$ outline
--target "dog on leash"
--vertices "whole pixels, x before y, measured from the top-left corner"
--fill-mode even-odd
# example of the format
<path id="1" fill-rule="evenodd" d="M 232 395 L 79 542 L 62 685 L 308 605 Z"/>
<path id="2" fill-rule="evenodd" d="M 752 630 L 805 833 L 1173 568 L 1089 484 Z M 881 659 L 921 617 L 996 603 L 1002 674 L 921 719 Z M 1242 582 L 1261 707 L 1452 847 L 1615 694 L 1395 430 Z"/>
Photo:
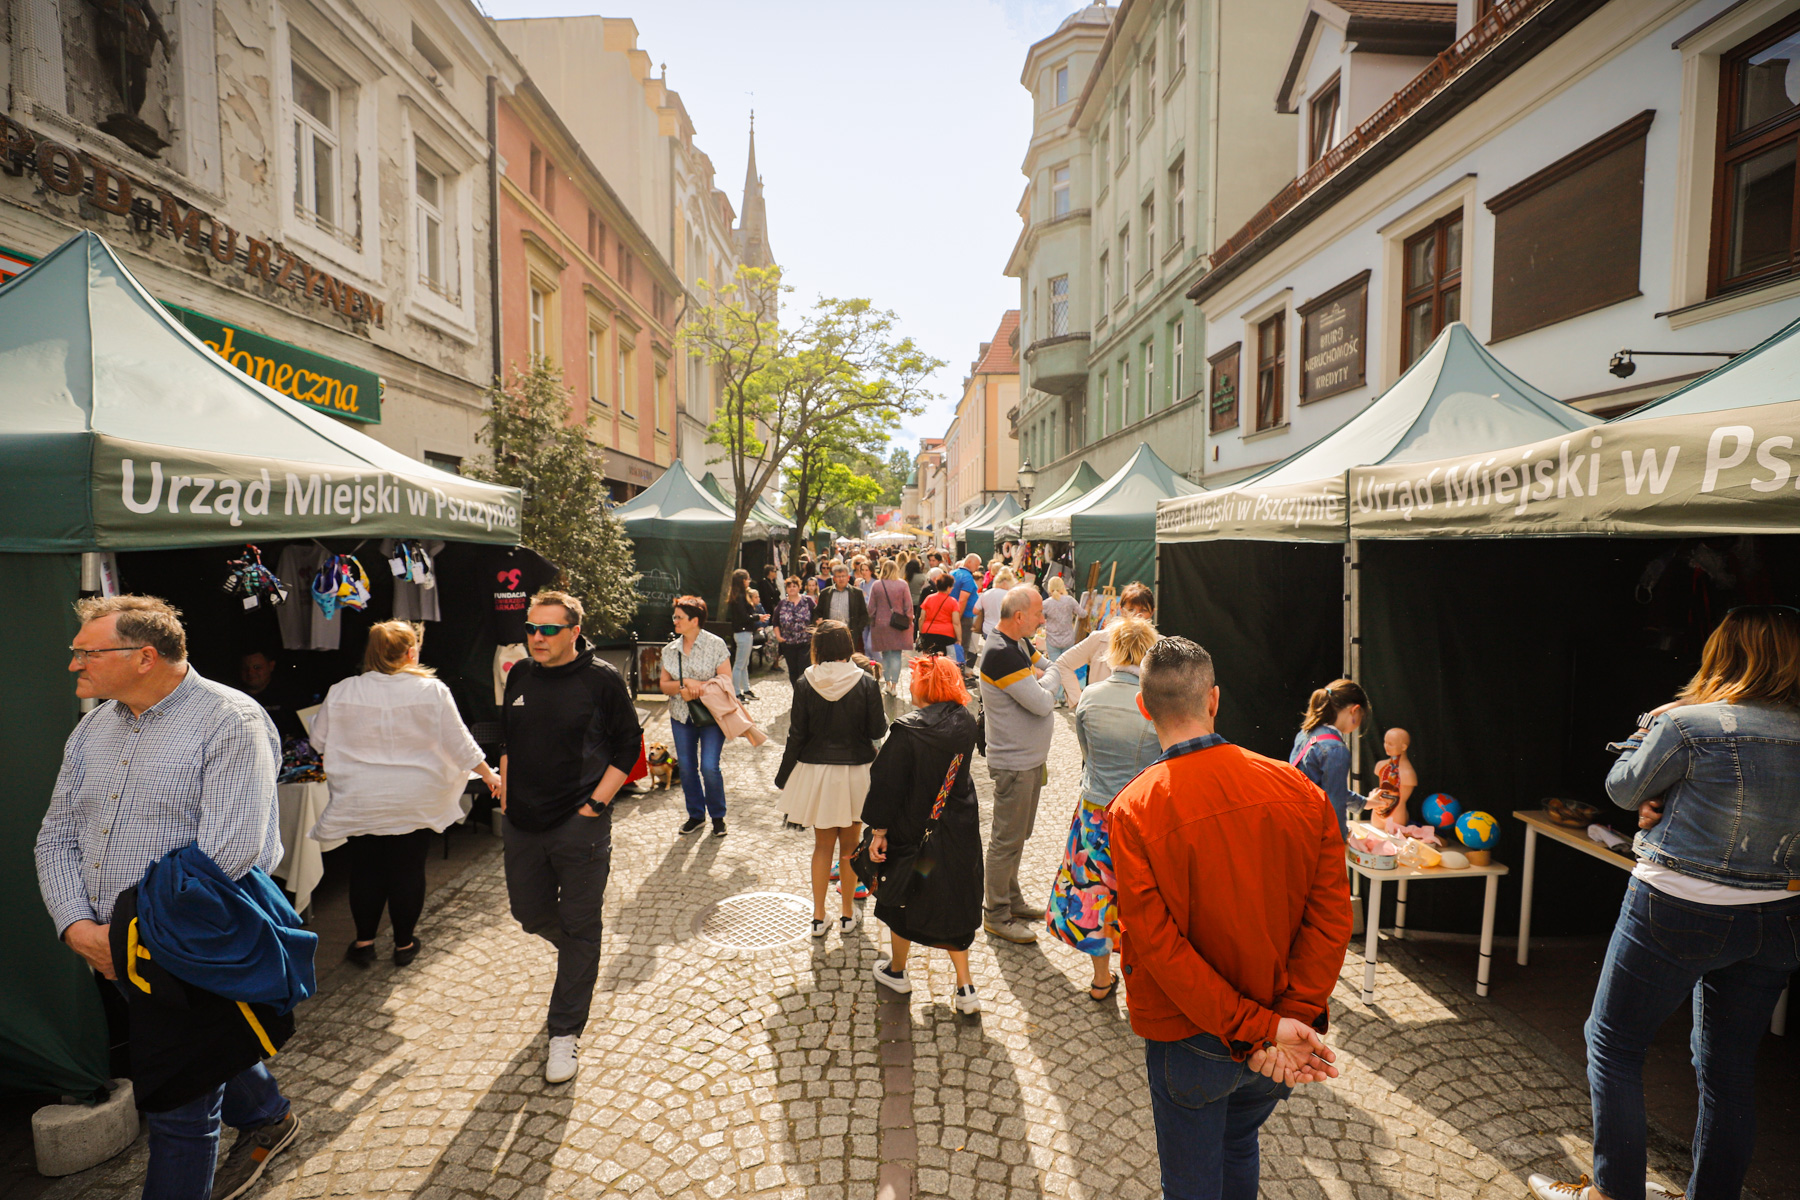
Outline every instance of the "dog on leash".
<path id="1" fill-rule="evenodd" d="M 666 744 L 652 743 L 646 749 L 646 758 L 652 789 L 669 789 L 679 782 L 680 775 L 677 759 Z"/>

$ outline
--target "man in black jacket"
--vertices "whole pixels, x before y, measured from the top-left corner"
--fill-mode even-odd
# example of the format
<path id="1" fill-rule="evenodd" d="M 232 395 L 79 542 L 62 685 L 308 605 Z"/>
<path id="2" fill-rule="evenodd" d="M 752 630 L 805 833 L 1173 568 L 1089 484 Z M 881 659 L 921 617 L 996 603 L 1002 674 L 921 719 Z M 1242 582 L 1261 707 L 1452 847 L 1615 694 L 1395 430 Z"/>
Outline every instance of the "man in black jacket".
<path id="1" fill-rule="evenodd" d="M 867 602 L 860 587 L 852 584 L 849 567 L 839 563 L 832 571 L 833 587 L 821 594 L 816 614 L 818 618 L 840 621 L 849 629 L 854 647 L 862 647 L 863 633 L 869 622 Z"/>
<path id="2" fill-rule="evenodd" d="M 582 604 L 567 593 L 545 590 L 532 598 L 525 629 L 530 660 L 518 663 L 508 675 L 501 714 L 506 751 L 501 760 L 505 870 L 512 913 L 526 932 L 546 938 L 558 951 L 557 972 L 549 1006 L 547 1082 L 563 1083 L 575 1076 L 577 1043 L 588 1017 L 598 972 L 604 894 L 610 867 L 611 803 L 639 758 L 642 736 L 629 690 L 616 669 L 596 657 L 581 633 Z"/>

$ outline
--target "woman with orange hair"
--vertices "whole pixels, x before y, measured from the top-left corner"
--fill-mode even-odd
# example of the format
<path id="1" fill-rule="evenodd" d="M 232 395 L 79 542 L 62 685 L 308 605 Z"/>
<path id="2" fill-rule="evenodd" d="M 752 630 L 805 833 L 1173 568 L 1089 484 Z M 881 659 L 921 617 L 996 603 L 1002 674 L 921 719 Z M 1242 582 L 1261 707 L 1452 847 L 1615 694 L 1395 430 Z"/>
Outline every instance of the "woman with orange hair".
<path id="1" fill-rule="evenodd" d="M 891 861 L 893 871 L 877 896 L 875 917 L 888 927 L 893 950 L 873 968 L 876 981 L 893 992 L 910 993 L 913 985 L 904 972 L 913 942 L 948 950 L 956 973 L 955 1009 L 964 1014 L 976 1013 L 980 1007 L 969 968 L 968 952 L 980 923 L 983 898 L 982 848 L 976 795 L 970 770 L 978 728 L 966 706 L 970 698 L 956 665 L 937 654 L 917 657 L 911 663 L 913 711 L 894 722 L 871 772 L 871 784 L 861 815 L 871 829 L 870 857 L 879 862 Z"/>

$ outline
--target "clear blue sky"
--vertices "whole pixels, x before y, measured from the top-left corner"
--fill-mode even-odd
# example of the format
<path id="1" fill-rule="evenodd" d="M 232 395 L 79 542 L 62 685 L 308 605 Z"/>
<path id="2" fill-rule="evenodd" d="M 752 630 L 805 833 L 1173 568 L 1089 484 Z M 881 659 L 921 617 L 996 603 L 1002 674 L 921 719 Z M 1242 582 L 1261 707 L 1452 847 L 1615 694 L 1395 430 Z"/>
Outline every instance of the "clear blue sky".
<path id="1" fill-rule="evenodd" d="M 1019 301 L 1018 282 L 1001 274 L 1020 229 L 1016 208 L 1026 180 L 1020 170 L 1030 132 L 1031 99 L 1019 82 L 1026 49 L 1079 7 L 1079 0 L 829 0 L 655 0 L 628 7 L 598 7 L 593 0 L 480 0 L 495 18 L 590 14 L 632 18 L 652 63 L 667 63 L 670 86 L 679 92 L 733 207 L 741 203 L 749 108 L 756 108 L 758 167 L 764 181 L 771 243 L 802 303 L 818 295 L 863 296 L 898 313 L 906 332 L 948 365 L 935 378 L 936 401 L 905 425 L 907 438 L 942 435 L 977 347 Z"/>

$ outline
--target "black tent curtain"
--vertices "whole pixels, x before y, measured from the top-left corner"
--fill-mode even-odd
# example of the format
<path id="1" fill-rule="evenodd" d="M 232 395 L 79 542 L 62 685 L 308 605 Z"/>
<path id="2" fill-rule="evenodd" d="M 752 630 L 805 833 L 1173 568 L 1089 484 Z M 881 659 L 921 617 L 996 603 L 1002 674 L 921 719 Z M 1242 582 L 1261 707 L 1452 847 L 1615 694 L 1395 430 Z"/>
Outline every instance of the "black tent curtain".
<path id="1" fill-rule="evenodd" d="M 1499 819 L 1503 833 L 1495 858 L 1515 868 L 1502 882 L 1496 928 L 1516 934 L 1524 826 L 1510 815 L 1556 796 L 1600 805 L 1609 823 L 1629 837 L 1636 818 L 1608 801 L 1603 784 L 1613 758 L 1603 747 L 1633 731 L 1636 715 L 1671 699 L 1697 668 L 1705 639 L 1734 604 L 1800 600 L 1800 535 L 1689 539 L 1503 539 L 1360 542 L 1362 674 L 1375 714 L 1363 745 L 1378 755 L 1381 731 L 1397 725 L 1412 733 L 1412 758 L 1420 779 L 1412 814 L 1426 795 L 1440 790 Z M 1544 844 L 1537 873 L 1534 930 L 1546 934 L 1603 934 L 1612 927 L 1628 876 L 1597 863 L 1557 864 L 1558 848 Z M 1482 888 L 1461 886 L 1413 888 L 1409 898 L 1408 927 L 1469 933 L 1479 928 Z"/>

